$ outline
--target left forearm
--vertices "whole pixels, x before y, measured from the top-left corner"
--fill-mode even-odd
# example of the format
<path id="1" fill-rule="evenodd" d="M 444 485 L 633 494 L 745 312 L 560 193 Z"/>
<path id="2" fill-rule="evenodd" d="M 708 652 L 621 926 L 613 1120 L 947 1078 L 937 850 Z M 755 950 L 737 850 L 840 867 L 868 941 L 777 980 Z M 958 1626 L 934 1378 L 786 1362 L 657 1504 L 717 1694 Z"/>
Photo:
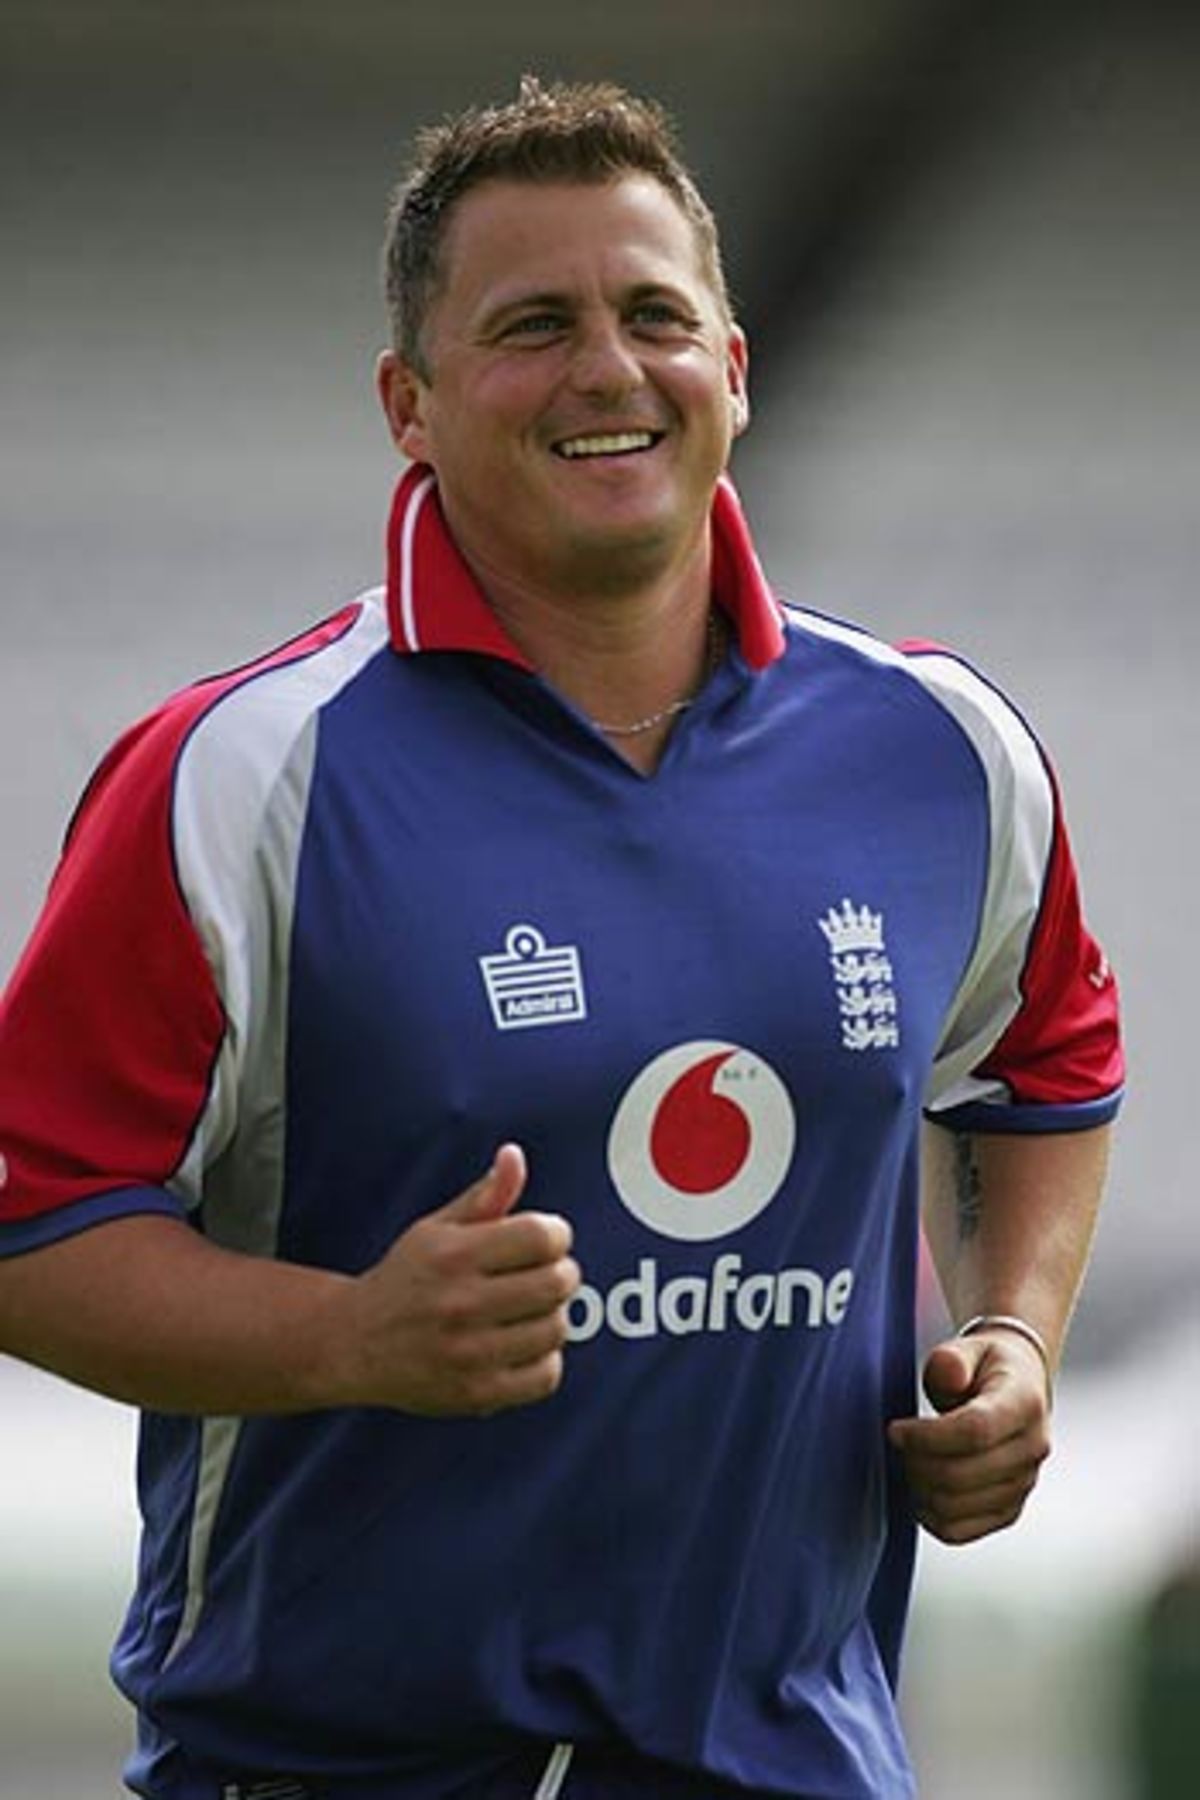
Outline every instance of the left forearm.
<path id="1" fill-rule="evenodd" d="M 947 1302 L 956 1325 L 978 1314 L 1015 1314 L 1034 1326 L 1046 1341 L 1053 1366 L 1057 1366 L 1090 1249 L 1108 1160 L 1109 1128 L 1101 1127 L 1073 1133 L 1033 1134 L 960 1134 L 932 1125 L 926 1129 L 924 1161 L 924 1205 L 927 1236 Z"/>

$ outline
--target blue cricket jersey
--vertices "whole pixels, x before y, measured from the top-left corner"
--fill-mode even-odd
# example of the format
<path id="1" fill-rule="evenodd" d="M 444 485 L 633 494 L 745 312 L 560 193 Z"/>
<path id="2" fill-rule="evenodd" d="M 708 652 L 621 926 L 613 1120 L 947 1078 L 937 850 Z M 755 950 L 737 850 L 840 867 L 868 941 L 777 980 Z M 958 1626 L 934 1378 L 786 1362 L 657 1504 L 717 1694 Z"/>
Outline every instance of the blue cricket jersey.
<path id="1" fill-rule="evenodd" d="M 545 1403 L 487 1418 L 421 1418 L 375 1408 L 248 1419 L 144 1415 L 138 1470 L 145 1533 L 137 1586 L 113 1665 L 142 1722 L 129 1782 L 154 1800 L 191 1800 L 205 1778 L 286 1769 L 332 1800 L 433 1800 L 535 1741 L 621 1741 L 662 1760 L 777 1795 L 867 1800 L 913 1792 L 893 1697 L 914 1533 L 884 1426 L 913 1410 L 918 1131 L 922 1114 L 982 1130 L 1068 1130 L 1112 1116 L 1121 1078 L 1113 976 L 1085 928 L 1052 776 L 1027 726 L 980 675 L 935 646 L 891 650 L 865 633 L 775 602 L 727 481 L 713 503 L 714 597 L 733 625 L 734 646 L 674 730 L 657 771 L 640 775 L 528 665 L 500 628 L 447 534 L 431 472 L 417 467 L 399 485 L 385 587 L 259 663 L 187 690 L 120 741 L 78 811 L 43 917 L 6 996 L 0 1039 L 0 1253 L 16 1253 L 129 1213 L 165 1210 L 233 1250 L 350 1272 L 370 1267 L 406 1227 L 477 1179 L 505 1138 L 527 1150 L 528 1204 L 569 1218 L 585 1284 L 572 1303 L 564 1385 Z"/>

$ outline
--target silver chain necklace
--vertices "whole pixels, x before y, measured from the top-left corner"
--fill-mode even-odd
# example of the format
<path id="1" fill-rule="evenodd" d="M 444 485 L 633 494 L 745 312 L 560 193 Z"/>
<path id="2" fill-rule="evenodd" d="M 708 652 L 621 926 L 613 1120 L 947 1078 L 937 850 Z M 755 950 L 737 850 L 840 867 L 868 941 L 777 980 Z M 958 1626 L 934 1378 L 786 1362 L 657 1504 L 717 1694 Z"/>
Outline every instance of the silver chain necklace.
<path id="1" fill-rule="evenodd" d="M 720 660 L 723 647 L 723 635 L 716 611 L 711 609 L 708 617 L 706 658 L 699 685 L 694 692 L 647 716 L 626 724 L 607 723 L 594 719 L 590 721 L 594 729 L 604 736 L 617 737 L 630 737 L 642 734 L 662 723 L 677 716 L 691 707 L 715 670 Z"/>

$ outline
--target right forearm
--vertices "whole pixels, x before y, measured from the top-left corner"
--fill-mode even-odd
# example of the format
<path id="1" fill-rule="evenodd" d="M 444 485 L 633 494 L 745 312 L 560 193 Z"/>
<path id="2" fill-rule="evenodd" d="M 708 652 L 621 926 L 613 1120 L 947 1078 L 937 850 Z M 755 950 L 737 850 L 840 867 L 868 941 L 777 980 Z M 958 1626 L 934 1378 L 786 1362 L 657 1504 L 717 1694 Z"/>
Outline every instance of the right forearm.
<path id="1" fill-rule="evenodd" d="M 150 1214 L 116 1220 L 0 1263 L 0 1349 L 118 1399 L 159 1411 L 219 1415 L 296 1412 L 362 1404 L 424 1414 L 482 1414 L 547 1398 L 561 1382 L 568 1304 L 580 1282 L 568 1223 L 556 1215 L 517 1210 L 527 1177 L 524 1156 L 517 1145 L 504 1144 L 485 1173 L 439 1208 L 411 1222 L 373 1267 L 356 1276 L 223 1250 L 178 1218 Z"/>
<path id="2" fill-rule="evenodd" d="M 181 1220 L 145 1215 L 117 1220 L 0 1264 L 0 1349 L 116 1399 L 167 1412 L 231 1415 L 312 1410 L 351 1400 L 341 1349 L 342 1324 L 354 1279 L 337 1273 L 229 1253 L 211 1244 Z"/>

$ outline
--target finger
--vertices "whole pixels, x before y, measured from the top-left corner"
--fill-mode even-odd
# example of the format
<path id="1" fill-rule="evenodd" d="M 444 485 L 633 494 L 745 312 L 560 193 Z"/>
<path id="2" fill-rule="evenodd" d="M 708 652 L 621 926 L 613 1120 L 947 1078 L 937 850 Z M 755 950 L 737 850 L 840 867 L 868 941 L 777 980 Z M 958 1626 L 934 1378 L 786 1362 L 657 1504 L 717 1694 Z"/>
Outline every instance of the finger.
<path id="1" fill-rule="evenodd" d="M 1040 1465 L 1051 1452 L 1051 1437 L 1043 1422 L 1035 1422 L 1026 1429 L 969 1453 L 946 1454 L 940 1441 L 929 1450 L 921 1437 L 899 1445 L 910 1483 L 939 1483 L 955 1493 L 986 1481 L 1003 1481 L 1025 1468 Z"/>
<path id="2" fill-rule="evenodd" d="M 979 1512 L 996 1510 L 1016 1498 L 1022 1498 L 1030 1492 L 1037 1481 L 1041 1465 L 1039 1460 L 1029 1459 L 1019 1466 L 998 1474 L 980 1471 L 977 1479 L 952 1483 L 946 1480 L 926 1481 L 916 1478 L 910 1484 L 916 1505 L 927 1510 L 932 1509 L 949 1518 L 964 1518 Z"/>
<path id="3" fill-rule="evenodd" d="M 477 1266 L 482 1273 L 496 1275 L 553 1264 L 567 1257 L 573 1240 L 572 1228 L 566 1219 L 554 1213 L 523 1212 L 480 1227 L 477 1245 Z"/>
<path id="4" fill-rule="evenodd" d="M 1027 1390 L 1022 1392 L 998 1391 L 979 1396 L 955 1410 L 938 1416 L 894 1421 L 888 1427 L 889 1442 L 908 1457 L 951 1458 L 982 1456 L 1031 1432 L 1045 1434 L 1045 1409 L 1036 1393 Z"/>
<path id="5" fill-rule="evenodd" d="M 476 1283 L 470 1298 L 461 1295 L 440 1299 L 430 1315 L 427 1342 L 433 1363 L 444 1369 L 452 1386 L 463 1389 L 468 1400 L 485 1400 L 489 1377 L 500 1369 L 522 1366 L 562 1347 L 568 1336 L 567 1306 L 557 1297 L 552 1304 L 531 1300 L 531 1285 L 523 1276 Z M 505 1317 L 495 1309 L 494 1290 L 511 1287 L 517 1290 L 511 1297 L 511 1316 Z M 548 1288 L 543 1277 L 541 1284 L 543 1296 Z M 558 1283 L 558 1293 L 568 1284 Z"/>
<path id="6" fill-rule="evenodd" d="M 924 1480 L 919 1475 L 909 1480 L 914 1507 L 922 1516 L 933 1516 L 944 1522 L 959 1522 L 976 1517 L 996 1515 L 1022 1503 L 1037 1483 L 1040 1465 L 1037 1461 L 1029 1461 L 1015 1469 L 996 1475 L 980 1471 L 976 1480 L 951 1484 L 944 1479 Z"/>
<path id="7" fill-rule="evenodd" d="M 479 1401 L 470 1409 L 482 1415 L 538 1403 L 551 1397 L 563 1383 L 564 1361 L 561 1349 L 556 1349 L 539 1358 L 519 1365 L 498 1367 L 492 1371 Z"/>
<path id="8" fill-rule="evenodd" d="M 551 1263 L 494 1276 L 487 1282 L 483 1297 L 483 1307 L 488 1323 L 500 1326 L 515 1324 L 527 1319 L 536 1319 L 564 1309 L 582 1282 L 581 1270 L 573 1258 L 563 1257 Z"/>
<path id="9" fill-rule="evenodd" d="M 945 1342 L 935 1346 L 927 1357 L 923 1373 L 923 1388 L 930 1402 L 940 1415 L 962 1405 L 970 1398 L 975 1386 L 980 1359 L 979 1347 L 965 1340 Z"/>
<path id="10" fill-rule="evenodd" d="M 937 1508 L 917 1509 L 917 1516 L 922 1527 L 941 1541 L 951 1545 L 963 1545 L 1009 1527 L 1019 1519 L 1024 1509 L 1030 1490 L 1009 1495 L 990 1503 L 983 1503 L 966 1514 L 952 1516 Z"/>
<path id="11" fill-rule="evenodd" d="M 544 1319 L 558 1313 L 565 1323 L 567 1303 L 580 1284 L 581 1272 L 573 1258 L 562 1258 L 557 1261 L 496 1275 L 475 1268 L 464 1278 L 438 1284 L 426 1299 L 427 1326 L 442 1339 L 445 1353 L 465 1362 L 486 1360 L 486 1353 L 475 1350 L 481 1338 L 526 1320 Z"/>
<path id="12" fill-rule="evenodd" d="M 997 1434 L 994 1420 L 989 1412 L 967 1414 L 961 1411 L 950 1415 L 894 1421 L 888 1427 L 889 1443 L 902 1454 L 910 1467 L 985 1455 L 1005 1442 L 1013 1433 Z"/>
<path id="13" fill-rule="evenodd" d="M 923 1460 L 914 1459 L 907 1464 L 907 1475 L 910 1487 L 916 1495 L 938 1495 L 950 1500 L 1034 1480 L 1049 1452 L 1049 1445 L 1032 1438 L 1006 1446 L 999 1452 L 980 1458 Z"/>
<path id="14" fill-rule="evenodd" d="M 490 1353 L 493 1365 L 497 1369 L 518 1370 L 539 1362 L 563 1349 L 567 1336 L 567 1323 L 564 1310 L 560 1309 L 554 1313 L 517 1322 L 499 1329 L 494 1335 Z"/>
<path id="15" fill-rule="evenodd" d="M 497 1220 L 509 1214 L 518 1202 L 527 1180 L 527 1167 L 523 1150 L 516 1143 L 505 1143 L 500 1146 L 485 1174 L 432 1215 L 461 1224 L 471 1224 Z"/>

